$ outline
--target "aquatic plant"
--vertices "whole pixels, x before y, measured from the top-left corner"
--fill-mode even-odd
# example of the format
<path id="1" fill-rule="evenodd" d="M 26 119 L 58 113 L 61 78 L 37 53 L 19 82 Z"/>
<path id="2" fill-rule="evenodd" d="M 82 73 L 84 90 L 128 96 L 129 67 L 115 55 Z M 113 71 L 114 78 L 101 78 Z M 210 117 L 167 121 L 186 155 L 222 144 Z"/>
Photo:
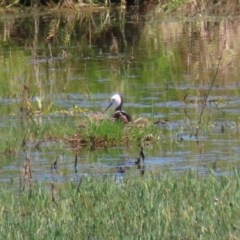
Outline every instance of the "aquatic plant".
<path id="1" fill-rule="evenodd" d="M 0 201 L 1 208 L 0 229 L 0 237 L 6 239 L 31 239 L 35 238 L 42 239 L 64 239 L 68 238 L 75 239 L 83 238 L 112 239 L 130 238 L 155 239 L 180 239 L 184 238 L 191 239 L 239 239 L 239 209 L 240 193 L 239 189 L 240 179 L 237 169 L 232 176 L 218 177 L 211 173 L 203 176 L 190 172 L 176 176 L 169 173 L 149 173 L 143 177 L 139 176 L 126 177 L 121 184 L 115 182 L 113 178 L 103 177 L 82 177 L 79 182 L 73 182 L 61 187 L 54 183 L 46 187 L 35 184 L 21 192 L 9 191 L 15 187 L 8 184 L 7 189 L 1 186 L 0 192 L 1 196 Z"/>

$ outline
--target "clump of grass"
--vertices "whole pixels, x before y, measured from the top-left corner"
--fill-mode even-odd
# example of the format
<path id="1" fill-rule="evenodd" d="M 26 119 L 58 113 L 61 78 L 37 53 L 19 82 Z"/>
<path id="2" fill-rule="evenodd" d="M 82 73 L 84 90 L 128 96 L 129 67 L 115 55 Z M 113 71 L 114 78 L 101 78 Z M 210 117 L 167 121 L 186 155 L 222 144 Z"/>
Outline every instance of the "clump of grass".
<path id="1" fill-rule="evenodd" d="M 124 124 L 121 122 L 112 121 L 107 119 L 104 119 L 104 120 L 96 122 L 89 122 L 89 123 L 87 127 L 87 133 L 86 137 L 89 138 L 92 143 L 96 145 L 98 144 L 109 145 L 109 144 L 114 145 L 123 141 L 123 134 Z"/>
<path id="2" fill-rule="evenodd" d="M 238 173 L 231 176 L 217 177 L 211 174 L 207 176 L 201 176 L 191 173 L 176 176 L 166 173 L 160 177 L 149 173 L 143 177 L 130 177 L 125 179 L 122 185 L 117 184 L 112 178 L 101 177 L 97 178 L 84 178 L 81 183 L 80 188 L 78 183 L 72 183 L 61 188 L 56 187 L 54 201 L 52 201 L 51 191 L 36 185 L 32 186 L 30 190 L 17 194 L 1 188 L 0 192 L 1 196 L 0 200 L 1 210 L 0 227 L 2 239 L 30 239 L 34 238 L 41 239 L 88 239 L 213 239 L 238 239 L 240 235 L 239 224 L 240 178 Z"/>
<path id="3" fill-rule="evenodd" d="M 14 155 L 23 149 L 25 144 L 28 142 L 36 143 L 36 146 L 42 142 L 51 140 L 62 141 L 68 144 L 73 148 L 76 149 L 83 146 L 100 147 L 121 146 L 125 146 L 131 144 L 139 144 L 143 141 L 151 141 L 155 138 L 156 139 L 159 132 L 157 127 L 152 123 L 146 126 L 141 126 L 133 124 L 135 123 L 126 124 L 108 119 L 103 119 L 99 121 L 94 121 L 87 119 L 82 116 L 78 117 L 72 116 L 39 116 L 34 116 L 31 118 L 27 118 L 21 119 L 14 124 L 8 123 L 2 129 L 0 141 L 0 152 L 8 154 Z"/>
<path id="4" fill-rule="evenodd" d="M 82 137 L 94 147 L 100 147 L 117 146 L 133 144 L 140 144 L 145 141 L 152 141 L 157 138 L 158 128 L 153 123 L 145 126 L 138 126 L 133 123 L 125 124 L 120 121 L 114 121 L 107 119 L 95 122 L 89 121 L 86 125 L 85 131 L 82 131 Z"/>

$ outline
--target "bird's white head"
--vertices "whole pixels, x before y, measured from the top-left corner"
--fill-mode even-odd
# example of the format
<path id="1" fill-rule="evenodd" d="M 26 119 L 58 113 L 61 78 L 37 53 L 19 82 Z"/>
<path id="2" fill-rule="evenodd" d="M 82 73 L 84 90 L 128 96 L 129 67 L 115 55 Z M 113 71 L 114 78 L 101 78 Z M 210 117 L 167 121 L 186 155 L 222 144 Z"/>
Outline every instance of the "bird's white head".
<path id="1" fill-rule="evenodd" d="M 118 107 L 119 106 L 122 104 L 122 97 L 118 94 L 114 94 L 111 98 L 111 103 Z"/>
<path id="2" fill-rule="evenodd" d="M 108 111 L 106 110 L 108 109 L 113 105 L 117 106 L 116 107 L 116 112 L 117 110 L 121 110 L 121 109 L 123 102 L 122 98 L 120 94 L 115 94 L 111 97 L 110 102 L 110 104 L 109 105 L 104 112 Z"/>

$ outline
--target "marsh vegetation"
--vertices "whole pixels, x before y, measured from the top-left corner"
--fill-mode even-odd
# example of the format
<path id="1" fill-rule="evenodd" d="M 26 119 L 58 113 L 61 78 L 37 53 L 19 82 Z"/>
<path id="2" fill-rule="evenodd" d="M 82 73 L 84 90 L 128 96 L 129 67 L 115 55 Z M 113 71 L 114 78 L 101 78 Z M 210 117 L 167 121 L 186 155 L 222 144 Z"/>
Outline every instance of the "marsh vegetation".
<path id="1" fill-rule="evenodd" d="M 64 239 L 68 238 L 75 239 L 81 238 L 85 239 L 94 238 L 100 239 L 115 238 L 119 239 L 134 238 L 143 238 L 180 239 L 184 238 L 191 239 L 239 239 L 239 202 L 240 198 L 239 189 L 239 174 L 237 170 L 232 176 L 215 177 L 212 173 L 204 177 L 193 173 L 174 175 L 165 172 L 162 176 L 148 173 L 145 177 L 126 178 L 124 182 L 116 183 L 113 179 L 105 177 L 89 178 L 83 178 L 77 184 L 67 183 L 62 189 L 52 186 L 48 192 L 45 187 L 35 186 L 20 193 L 12 192 L 7 189 L 1 188 L 0 192 L 1 214 L 1 237 L 8 239 L 36 239 Z"/>
<path id="2" fill-rule="evenodd" d="M 239 91 L 239 43 L 240 33 L 237 1 L 226 2 L 192 1 L 182 5 L 180 1 L 165 1 L 158 5 L 140 5 L 125 8 L 93 7 L 73 9 L 55 2 L 52 6 L 37 8 L 24 8 L 14 13 L 19 2 L 5 2 L 8 7 L 0 17 L 0 62 L 1 103 L 0 107 L 1 199 L 1 237 L 6 239 L 33 238 L 43 239 L 88 238 L 133 238 L 190 239 L 239 239 L 238 217 L 239 199 Z M 133 116 L 133 121 L 127 124 L 114 121 L 110 118 L 114 108 L 103 114 L 111 95 L 118 92 L 124 95 L 124 109 Z"/>

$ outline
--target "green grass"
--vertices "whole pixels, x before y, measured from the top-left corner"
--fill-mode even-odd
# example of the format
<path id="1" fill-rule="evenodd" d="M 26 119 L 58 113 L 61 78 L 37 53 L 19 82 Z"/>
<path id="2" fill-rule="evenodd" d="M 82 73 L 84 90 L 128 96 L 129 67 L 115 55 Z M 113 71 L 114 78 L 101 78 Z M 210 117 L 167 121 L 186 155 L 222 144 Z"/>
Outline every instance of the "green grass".
<path id="1" fill-rule="evenodd" d="M 48 139 L 52 139 L 61 140 L 77 132 L 77 121 L 79 121 L 74 118 L 68 117 L 62 117 L 50 119 L 43 116 L 32 119 L 16 120 L 14 124 L 10 122 L 5 124 L 4 126 L 0 128 L 1 132 L 0 141 L 0 153 L 15 154 L 23 150 L 23 143 L 30 142 L 32 141 L 36 143 L 39 141 L 48 141 Z"/>
<path id="2" fill-rule="evenodd" d="M 240 206 L 240 177 L 237 172 L 233 176 L 217 177 L 212 175 L 202 176 L 192 173 L 175 176 L 167 173 L 161 177 L 149 174 L 143 177 L 130 177 L 125 179 L 121 186 L 109 178 L 84 178 L 79 188 L 78 184 L 73 183 L 63 186 L 56 186 L 54 196 L 55 202 L 52 201 L 51 188 L 47 189 L 37 185 L 20 193 L 12 192 L 8 189 L 0 188 L 0 212 L 0 239 L 7 239 L 240 239 L 240 218 L 239 214 Z"/>
<path id="3" fill-rule="evenodd" d="M 126 124 L 108 119 L 92 121 L 82 116 L 76 116 L 60 115 L 55 117 L 46 115 L 39 115 L 41 116 L 26 117 L 23 119 L 19 119 L 15 121 L 14 125 L 10 122 L 6 122 L 1 129 L 0 144 L 0 153 L 15 155 L 22 151 L 25 143 L 31 142 L 36 145 L 39 142 L 46 142 L 52 140 L 60 141 L 62 143 L 67 147 L 75 147 L 79 144 L 83 144 L 87 147 L 104 147 L 119 146 L 138 145 L 145 141 L 150 141 L 153 143 L 158 137 L 160 129 L 151 122 L 146 126 L 136 127 L 134 123 Z"/>
<path id="4" fill-rule="evenodd" d="M 121 122 L 113 121 L 107 119 L 97 122 L 91 122 L 90 120 L 87 126 L 87 132 L 86 136 L 88 139 L 88 137 L 105 139 L 107 141 L 115 140 L 121 142 L 123 139 L 123 134 L 124 124 Z"/>
<path id="5" fill-rule="evenodd" d="M 144 141 L 149 141 L 153 142 L 158 136 L 159 132 L 159 128 L 152 123 L 148 124 L 148 126 L 137 126 L 133 123 L 125 124 L 119 121 L 114 121 L 107 119 L 101 121 L 95 122 L 88 122 L 86 130 L 83 134 L 85 139 L 90 139 L 89 141 L 94 143 L 97 146 L 103 147 L 112 146 L 119 146 L 135 144 L 140 144 Z"/>

